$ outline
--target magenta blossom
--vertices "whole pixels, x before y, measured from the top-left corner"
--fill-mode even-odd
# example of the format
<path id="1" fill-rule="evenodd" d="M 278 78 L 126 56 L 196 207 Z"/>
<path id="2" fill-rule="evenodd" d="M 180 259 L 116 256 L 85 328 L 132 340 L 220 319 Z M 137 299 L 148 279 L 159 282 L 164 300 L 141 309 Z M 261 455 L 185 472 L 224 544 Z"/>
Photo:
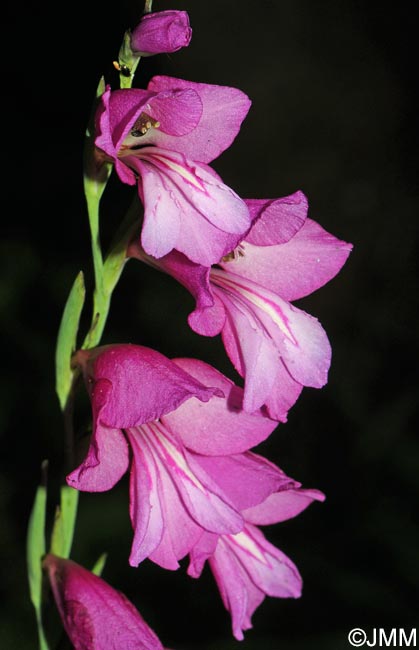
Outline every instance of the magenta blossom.
<path id="1" fill-rule="evenodd" d="M 121 180 L 129 184 L 138 183 L 138 191 L 144 206 L 144 216 L 141 235 L 142 248 L 151 256 L 159 258 L 176 249 L 195 262 L 210 265 L 218 261 L 237 246 L 249 229 L 251 221 L 248 207 L 233 190 L 226 186 L 207 164 L 221 154 L 233 142 L 250 107 L 250 101 L 244 93 L 234 88 L 196 83 L 168 77 L 154 77 L 146 89 L 105 90 L 97 116 L 97 131 L 96 146 L 112 161 Z"/>
<path id="2" fill-rule="evenodd" d="M 189 45 L 192 35 L 192 31 L 190 27 L 187 11 L 167 10 L 159 12 L 145 14 L 141 19 L 140 23 L 133 29 L 131 36 L 131 47 L 133 51 L 141 56 L 147 56 L 162 53 L 171 53 Z"/>
<path id="3" fill-rule="evenodd" d="M 192 577 L 199 577 L 207 559 L 217 583 L 224 605 L 231 615 L 233 635 L 239 640 L 243 640 L 243 631 L 252 628 L 251 617 L 266 595 L 281 598 L 297 598 L 301 595 L 302 579 L 294 563 L 280 550 L 268 542 L 260 531 L 254 524 L 271 524 L 294 517 L 307 507 L 313 500 L 324 501 L 324 495 L 316 490 L 304 490 L 297 487 L 291 487 L 270 495 L 265 502 L 242 512 L 246 524 L 242 531 L 235 535 L 224 535 L 219 537 L 208 534 L 202 536 L 198 543 L 191 551 L 188 572 Z"/>
<path id="4" fill-rule="evenodd" d="M 116 345 L 77 353 L 75 360 L 81 366 L 91 398 L 93 415 L 93 433 L 86 459 L 67 478 L 68 484 L 80 490 L 101 491 L 110 489 L 130 467 L 130 517 L 135 531 L 129 563 L 135 566 L 147 557 L 167 569 L 178 569 L 178 560 L 185 556 L 204 533 L 235 534 L 242 530 L 244 523 L 241 511 L 263 501 L 282 486 L 294 486 L 295 482 L 269 462 L 247 450 L 265 439 L 277 424 L 260 411 L 250 414 L 241 410 L 242 390 L 209 365 L 193 359 L 168 360 L 162 355 L 147 348 L 131 345 Z"/>
<path id="5" fill-rule="evenodd" d="M 50 554 L 45 557 L 43 565 L 48 574 L 57 607 L 65 629 L 75 650 L 163 650 L 163 646 L 155 634 L 145 622 L 132 603 L 120 592 L 115 590 L 103 580 L 73 561 L 60 558 Z"/>
<path id="6" fill-rule="evenodd" d="M 319 321 L 288 302 L 307 295 L 327 282 L 339 271 L 349 255 L 351 245 L 339 240 L 324 230 L 315 222 L 307 218 L 307 201 L 301 191 L 281 200 L 247 200 L 254 225 L 234 253 L 223 258 L 217 267 L 210 268 L 192 262 L 175 251 L 159 260 L 150 259 L 135 241 L 128 251 L 128 256 L 136 257 L 171 274 L 188 289 L 196 299 L 196 307 L 187 320 L 194 331 L 207 336 L 213 336 L 221 332 L 226 352 L 240 375 L 245 378 L 244 409 L 250 413 L 265 404 L 271 417 L 285 422 L 288 410 L 295 403 L 304 385 L 319 388 L 326 384 L 331 357 L 330 343 Z"/>

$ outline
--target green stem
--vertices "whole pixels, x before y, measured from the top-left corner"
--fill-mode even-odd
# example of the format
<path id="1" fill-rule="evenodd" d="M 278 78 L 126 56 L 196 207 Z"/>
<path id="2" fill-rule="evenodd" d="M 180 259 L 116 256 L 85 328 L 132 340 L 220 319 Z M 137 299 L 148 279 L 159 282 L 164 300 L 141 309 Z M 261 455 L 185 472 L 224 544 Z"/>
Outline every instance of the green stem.
<path id="1" fill-rule="evenodd" d="M 119 69 L 120 87 L 122 89 L 127 89 L 131 88 L 136 70 L 141 59 L 141 58 L 138 54 L 133 52 L 131 48 L 131 31 L 129 30 L 124 34 L 124 38 L 119 52 L 118 59 L 118 63 L 114 65 Z M 144 14 L 151 13 L 152 11 L 153 0 L 145 0 Z"/>
<path id="2" fill-rule="evenodd" d="M 88 214 L 91 236 L 91 244 L 94 270 L 95 282 L 96 287 L 100 286 L 102 280 L 103 264 L 103 260 L 100 243 L 99 228 L 99 205 L 101 197 L 105 188 L 107 179 L 103 182 L 100 182 L 96 179 L 85 175 L 84 182 L 84 187 L 87 205 Z"/>

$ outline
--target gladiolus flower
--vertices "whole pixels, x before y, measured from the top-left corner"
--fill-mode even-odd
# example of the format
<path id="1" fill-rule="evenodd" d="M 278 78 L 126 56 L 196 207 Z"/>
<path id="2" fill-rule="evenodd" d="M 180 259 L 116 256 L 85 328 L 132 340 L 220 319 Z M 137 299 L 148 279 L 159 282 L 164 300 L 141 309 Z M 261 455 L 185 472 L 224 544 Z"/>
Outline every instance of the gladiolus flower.
<path id="1" fill-rule="evenodd" d="M 134 606 L 122 593 L 114 589 L 102 579 L 71 560 L 63 559 L 50 554 L 45 557 L 43 565 L 48 574 L 55 601 L 66 632 L 75 650 L 163 650 L 163 646 L 156 635 L 146 623 Z"/>
<path id="2" fill-rule="evenodd" d="M 178 560 L 185 556 L 205 531 L 221 534 L 237 534 L 244 526 L 241 510 L 257 505 L 282 486 L 294 486 L 295 482 L 269 462 L 247 450 L 265 439 L 277 424 L 260 411 L 250 414 L 241 410 L 242 390 L 209 365 L 193 359 L 169 360 L 153 350 L 134 345 L 117 345 L 77 353 L 75 360 L 82 369 L 91 398 L 93 415 L 93 434 L 87 456 L 81 465 L 67 477 L 68 484 L 80 490 L 101 491 L 110 489 L 130 467 L 130 516 L 135 533 L 129 563 L 135 566 L 147 557 L 167 569 L 178 569 Z"/>
<path id="3" fill-rule="evenodd" d="M 243 640 L 243 631 L 252 628 L 251 617 L 266 595 L 281 598 L 297 598 L 301 595 L 302 579 L 295 564 L 281 551 L 267 541 L 262 533 L 254 524 L 270 524 L 285 520 L 297 515 L 314 500 L 323 501 L 325 496 L 317 490 L 305 490 L 297 488 L 289 488 L 270 495 L 265 502 L 242 513 L 246 523 L 244 529 L 236 535 L 224 535 L 219 537 L 207 534 L 201 537 L 197 545 L 191 550 L 188 574 L 195 578 L 199 577 L 207 559 L 215 579 L 224 605 L 231 615 L 233 634 L 237 640 Z"/>
<path id="4" fill-rule="evenodd" d="M 340 270 L 350 253 L 351 245 L 337 239 L 307 217 L 307 200 L 301 192 L 276 200 L 247 200 L 254 224 L 234 253 L 223 258 L 217 267 L 210 268 L 192 262 L 175 251 L 159 260 L 151 260 L 135 242 L 129 247 L 128 256 L 136 257 L 172 275 L 188 289 L 196 299 L 196 307 L 187 320 L 194 331 L 209 337 L 221 333 L 226 352 L 238 372 L 245 380 L 243 408 L 250 412 L 266 404 L 270 417 L 285 422 L 288 410 L 295 403 L 304 385 L 319 388 L 326 384 L 331 357 L 331 350 L 327 336 L 318 320 L 288 302 L 307 295 L 327 282 Z"/>
<path id="5" fill-rule="evenodd" d="M 176 249 L 195 262 L 208 265 L 215 263 L 237 246 L 249 229 L 251 223 L 249 209 L 239 196 L 222 182 L 218 175 L 206 165 L 229 147 L 237 134 L 250 106 L 250 101 L 244 93 L 234 88 L 196 83 L 168 77 L 154 77 L 146 89 L 105 90 L 97 116 L 97 131 L 96 146 L 112 161 L 121 180 L 132 185 L 138 183 L 138 191 L 144 206 L 144 216 L 141 235 L 142 248 L 151 256 L 159 258 Z"/>
<path id="6" fill-rule="evenodd" d="M 171 53 L 189 45 L 192 35 L 192 31 L 190 27 L 188 15 L 186 11 L 167 10 L 159 12 L 145 14 L 138 25 L 133 30 L 131 36 L 131 47 L 134 52 L 141 56 L 147 56 L 162 53 Z"/>

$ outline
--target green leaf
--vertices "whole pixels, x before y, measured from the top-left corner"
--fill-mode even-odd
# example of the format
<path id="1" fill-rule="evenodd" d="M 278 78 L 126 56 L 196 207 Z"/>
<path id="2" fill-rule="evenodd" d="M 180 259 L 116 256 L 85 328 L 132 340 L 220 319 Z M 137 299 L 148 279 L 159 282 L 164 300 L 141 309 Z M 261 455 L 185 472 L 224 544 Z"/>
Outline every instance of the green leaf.
<path id="1" fill-rule="evenodd" d="M 69 558 L 73 539 L 76 519 L 79 493 L 77 490 L 68 486 L 61 486 L 61 500 L 60 505 L 56 510 L 55 519 L 51 539 L 51 546 L 50 553 L 66 559 Z"/>
<path id="2" fill-rule="evenodd" d="M 30 597 L 35 609 L 38 629 L 39 646 L 40 650 L 48 650 L 48 646 L 43 629 L 41 613 L 42 601 L 42 560 L 45 553 L 45 534 L 46 502 L 47 498 L 46 487 L 42 485 L 38 487 L 29 521 L 27 537 L 27 560 L 28 574 Z"/>
<path id="3" fill-rule="evenodd" d="M 81 313 L 83 308 L 85 297 L 84 277 L 81 271 L 77 276 L 71 290 L 64 309 L 58 334 L 56 353 L 56 390 L 62 410 L 64 410 L 71 388 L 73 377 L 73 371 L 71 367 L 71 358 L 76 348 L 77 342 L 77 335 Z"/>
<path id="4" fill-rule="evenodd" d="M 100 577 L 104 568 L 107 558 L 107 553 L 103 553 L 98 559 L 92 569 L 92 573 Z"/>

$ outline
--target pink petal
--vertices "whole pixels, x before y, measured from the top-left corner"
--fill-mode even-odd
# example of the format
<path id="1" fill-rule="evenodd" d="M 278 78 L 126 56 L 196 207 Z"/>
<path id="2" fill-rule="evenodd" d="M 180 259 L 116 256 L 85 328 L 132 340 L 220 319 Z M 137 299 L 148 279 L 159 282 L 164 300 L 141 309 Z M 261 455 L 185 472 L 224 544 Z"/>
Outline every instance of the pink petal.
<path id="1" fill-rule="evenodd" d="M 246 202 L 249 208 L 252 219 L 252 228 L 245 238 L 246 242 L 256 246 L 270 246 L 276 244 L 281 244 L 290 240 L 300 229 L 303 225 L 307 216 L 308 204 L 306 197 L 301 191 L 297 192 L 289 196 L 277 199 L 263 200 L 247 199 Z"/>
<path id="2" fill-rule="evenodd" d="M 204 385 L 220 388 L 225 397 L 213 397 L 202 409 L 199 401 L 192 398 L 175 410 L 161 418 L 162 422 L 172 431 L 176 433 L 185 445 L 191 450 L 203 455 L 218 455 L 235 454 L 245 451 L 265 440 L 278 424 L 267 417 L 259 410 L 251 414 L 242 411 L 243 390 L 237 386 L 230 380 L 206 363 L 193 359 L 175 359 L 174 363 Z"/>
<path id="3" fill-rule="evenodd" d="M 106 90 L 101 97 L 98 109 L 96 115 L 96 130 L 98 134 L 95 141 L 96 146 L 104 151 L 112 158 L 116 158 L 121 144 L 131 124 L 133 124 L 147 102 L 154 94 L 150 92 L 140 89 L 126 89 L 112 92 L 108 85 Z"/>
<path id="4" fill-rule="evenodd" d="M 149 131 L 143 136 L 136 139 L 136 144 L 144 145 L 154 143 L 156 134 L 160 133 L 177 138 L 189 134 L 195 129 L 201 120 L 203 109 L 202 100 L 199 94 L 193 89 L 187 88 L 160 92 L 156 95 L 152 97 L 144 107 L 144 112 L 155 120 L 159 122 L 159 126 Z"/>
<path id="5" fill-rule="evenodd" d="M 330 364 L 331 352 L 327 336 L 317 319 L 294 307 L 272 292 L 251 281 L 215 268 L 211 273 L 212 282 L 217 283 L 217 294 L 223 302 L 230 317 L 236 331 L 236 339 L 240 342 L 243 359 L 246 359 L 246 377 L 257 374 L 257 381 L 265 385 L 269 382 L 262 372 L 266 366 L 272 368 L 273 361 L 269 357 L 269 350 L 274 345 L 292 377 L 301 384 L 318 388 L 322 387 L 327 381 L 327 375 Z M 250 332 L 252 328 L 258 335 L 260 350 L 256 347 L 257 340 L 250 347 Z"/>
<path id="6" fill-rule="evenodd" d="M 118 429 L 109 428 L 97 422 L 87 455 L 81 465 L 70 473 L 66 478 L 67 484 L 72 487 L 81 491 L 96 492 L 106 491 L 112 488 L 128 470 L 129 458 L 127 442 L 122 432 Z"/>
<path id="7" fill-rule="evenodd" d="M 204 219 L 196 219 L 190 214 L 191 218 L 186 219 L 182 219 L 181 226 L 176 248 L 187 256 L 192 260 L 198 260 L 207 266 L 216 263 L 238 245 L 243 235 L 227 233 L 219 229 L 208 221 Z M 193 319 L 199 321 L 199 314 L 197 319 L 195 315 Z"/>
<path id="8" fill-rule="evenodd" d="M 179 561 L 187 555 L 190 550 L 198 541 L 203 533 L 202 527 L 195 522 L 190 516 L 179 496 L 176 488 L 165 470 L 164 465 L 161 469 L 162 485 L 162 491 L 164 495 L 163 503 L 165 524 L 162 538 L 157 548 L 149 555 L 149 559 L 163 568 L 173 570 L 179 567 Z"/>
<path id="9" fill-rule="evenodd" d="M 138 240 L 133 240 L 129 245 L 127 252 L 127 258 L 134 258 L 144 262 L 149 265 L 172 276 L 188 290 L 196 300 L 196 308 L 188 317 L 188 322 L 191 328 L 198 333 L 208 336 L 214 336 L 221 332 L 225 319 L 225 313 L 223 305 L 213 294 L 209 279 L 210 268 L 194 263 L 181 253 L 173 249 L 169 254 L 158 259 L 150 256 L 143 250 Z"/>
<path id="10" fill-rule="evenodd" d="M 190 562 L 187 571 L 188 575 L 194 578 L 199 578 L 204 568 L 205 563 L 209 557 L 213 555 L 215 551 L 218 542 L 219 536 L 212 533 L 204 532 L 197 542 L 193 546 L 190 551 Z"/>
<path id="11" fill-rule="evenodd" d="M 96 117 L 96 130 L 98 134 L 95 140 L 96 146 L 107 154 L 115 163 L 117 173 L 122 181 L 131 185 L 136 183 L 134 174 L 127 165 L 125 159 L 120 160 L 118 156 L 126 154 L 127 147 L 150 144 L 153 140 L 154 127 L 143 136 L 134 138 L 130 133 L 141 114 L 145 113 L 155 121 L 159 123 L 158 129 L 172 137 L 183 136 L 194 130 L 201 118 L 202 112 L 202 101 L 197 92 L 191 89 L 163 92 L 157 95 L 141 89 L 124 89 L 111 92 L 109 86 L 101 98 Z"/>
<path id="12" fill-rule="evenodd" d="M 102 379 L 96 383 L 92 400 L 93 422 L 93 431 L 87 455 L 81 465 L 70 473 L 66 478 L 68 485 L 82 491 L 97 492 L 105 491 L 112 488 L 120 479 L 128 469 L 129 460 L 128 447 L 125 437 L 119 429 L 105 426 L 101 421 L 102 413 L 110 394 L 112 387 L 109 381 Z"/>
<path id="13" fill-rule="evenodd" d="M 178 561 L 186 555 L 202 534 L 202 528 L 191 518 L 182 501 L 170 475 L 143 435 L 140 440 L 138 434 L 131 430 L 130 439 L 134 453 L 130 510 L 135 533 L 130 560 L 131 566 L 136 566 L 147 557 L 164 568 L 175 571 L 179 566 Z"/>
<path id="14" fill-rule="evenodd" d="M 277 299 L 278 311 L 292 333 L 292 338 L 284 337 L 271 330 L 271 335 L 275 336 L 275 340 L 286 368 L 294 380 L 305 386 L 320 388 L 326 384 L 331 358 L 331 349 L 326 333 L 317 319 L 303 311 L 284 301 Z"/>
<path id="15" fill-rule="evenodd" d="M 193 455 L 186 453 L 177 443 L 174 437 L 169 438 L 170 432 L 161 428 L 160 424 L 155 423 L 148 426 L 157 434 L 150 439 L 154 452 L 166 468 L 169 475 L 177 489 L 188 512 L 195 522 L 209 532 L 222 533 L 238 532 L 243 527 L 243 521 L 240 515 L 229 502 L 227 498 L 211 476 L 201 469 L 197 475 Z"/>
<path id="16" fill-rule="evenodd" d="M 277 371 L 280 361 L 278 351 L 273 340 L 264 333 L 252 315 L 251 311 L 240 308 L 235 301 L 215 287 L 214 292 L 223 303 L 226 310 L 226 321 L 222 333 L 223 342 L 227 353 L 234 366 L 241 376 L 245 377 L 243 408 L 250 413 L 258 409 L 263 405 L 275 386 Z"/>
<path id="17" fill-rule="evenodd" d="M 238 89 L 201 83 L 196 83 L 171 77 L 157 76 L 152 79 L 148 86 L 148 91 L 159 92 L 167 90 L 192 89 L 198 93 L 202 101 L 203 109 L 202 116 L 199 123 L 195 129 L 189 133 L 176 139 L 169 135 L 156 131 L 154 143 L 158 146 L 180 152 L 193 160 L 208 163 L 215 159 L 226 149 L 230 146 L 238 133 L 242 122 L 248 112 L 251 103 L 248 97 Z"/>
<path id="18" fill-rule="evenodd" d="M 232 631 L 235 638 L 240 641 L 245 637 L 242 632 L 252 628 L 251 618 L 255 610 L 264 601 L 265 593 L 255 585 L 237 557 L 224 542 L 221 538 L 214 554 L 209 560 L 209 563 L 220 593 L 225 608 L 230 612 L 232 621 Z"/>
<path id="19" fill-rule="evenodd" d="M 278 365 L 277 369 L 276 380 L 271 392 L 264 402 L 269 416 L 270 417 L 281 422 L 287 422 L 287 415 L 290 408 L 294 405 L 302 391 L 303 386 L 292 378 L 282 361 Z"/>
<path id="20" fill-rule="evenodd" d="M 246 453 L 227 456 L 195 456 L 193 465 L 196 475 L 200 477 L 199 467 L 203 469 L 218 485 L 224 495 L 240 512 L 263 502 L 274 492 L 300 486 L 295 481 L 287 476 L 277 467 L 264 458 L 251 452 Z"/>
<path id="21" fill-rule="evenodd" d="M 133 454 L 130 478 L 130 516 L 134 532 L 134 536 L 129 560 L 130 566 L 136 566 L 153 552 L 158 546 L 162 538 L 164 529 L 164 515 L 159 495 L 159 480 L 158 473 L 153 456 L 143 438 L 140 438 L 134 428 L 127 432 Z"/>
<path id="22" fill-rule="evenodd" d="M 196 305 L 195 309 L 188 317 L 188 322 L 190 326 L 195 332 L 209 336 L 215 336 L 221 331 L 225 321 L 225 312 L 222 304 L 213 294 L 209 279 L 210 268 L 193 262 L 184 255 L 174 249 L 170 254 L 164 257 L 159 260 L 159 266 L 167 273 L 171 275 L 187 289 L 196 300 Z"/>
<path id="23" fill-rule="evenodd" d="M 243 565 L 252 581 L 258 588 L 269 596 L 298 598 L 301 594 L 302 584 L 301 576 L 293 562 L 280 550 L 268 542 L 262 533 L 255 527 L 249 524 L 242 532 L 234 536 L 229 536 L 225 538 L 228 542 L 230 548 Z"/>
<path id="24" fill-rule="evenodd" d="M 106 379 L 111 385 L 111 389 L 106 394 L 101 415 L 101 421 L 110 427 L 127 428 L 157 419 L 162 415 L 174 409 L 192 396 L 207 402 L 214 394 L 220 394 L 219 390 L 205 387 L 190 376 L 163 355 L 149 348 L 126 344 L 120 344 L 96 349 L 91 360 L 87 362 L 84 370 L 87 381 L 92 378 L 95 383 Z M 104 397 L 95 389 L 92 396 L 93 404 Z"/>
<path id="25" fill-rule="evenodd" d="M 266 500 L 259 504 L 244 511 L 243 515 L 249 523 L 259 525 L 268 525 L 281 522 L 295 517 L 308 507 L 315 500 L 321 502 L 325 500 L 325 495 L 320 491 L 313 489 L 287 488 L 274 493 L 268 496 Z"/>
<path id="26" fill-rule="evenodd" d="M 230 188 L 222 183 L 219 177 L 210 172 L 206 165 L 202 166 L 174 151 L 170 151 L 156 147 L 141 149 L 139 155 L 142 157 L 146 156 L 148 161 L 155 166 L 170 179 L 180 191 L 186 195 L 187 202 L 193 205 L 196 211 L 200 212 L 214 226 L 227 233 L 245 235 L 251 224 L 248 208 L 242 199 Z"/>
<path id="27" fill-rule="evenodd" d="M 182 214 L 180 207 L 174 199 L 173 183 L 163 174 L 153 166 L 132 156 L 125 160 L 139 172 L 141 180 L 141 197 L 144 204 L 144 218 L 141 235 L 141 243 L 145 251 L 154 257 L 159 258 L 173 250 L 177 243 L 179 236 Z"/>
<path id="28" fill-rule="evenodd" d="M 244 255 L 234 260 L 222 264 L 223 268 L 249 279 L 278 294 L 286 300 L 295 300 L 310 294 L 325 284 L 337 274 L 348 258 L 352 245 L 337 239 L 311 219 L 307 219 L 301 229 L 286 243 L 273 246 L 256 246 L 246 241 L 241 245 Z"/>
<path id="29" fill-rule="evenodd" d="M 141 192 L 145 208 L 143 228 L 141 238 L 142 247 L 150 255 L 159 258 L 165 255 L 175 248 L 197 263 L 209 266 L 236 245 L 250 226 L 250 217 L 245 203 L 229 188 L 203 168 L 173 152 L 168 152 L 155 148 L 146 147 L 139 150 L 137 156 L 128 156 L 127 161 L 141 176 Z"/>

